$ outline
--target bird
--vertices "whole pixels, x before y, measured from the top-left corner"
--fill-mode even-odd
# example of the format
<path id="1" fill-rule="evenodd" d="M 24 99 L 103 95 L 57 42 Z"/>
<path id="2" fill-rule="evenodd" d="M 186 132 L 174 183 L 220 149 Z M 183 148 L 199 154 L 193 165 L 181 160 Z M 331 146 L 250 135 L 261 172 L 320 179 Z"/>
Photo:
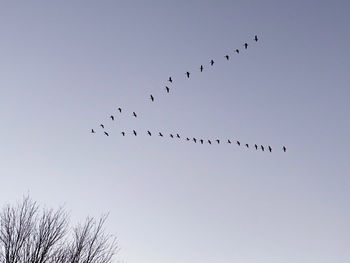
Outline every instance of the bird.
<path id="1" fill-rule="evenodd" d="M 168 80 L 171 84 L 172 82 L 172 78 L 170 76 Z"/>
<path id="2" fill-rule="evenodd" d="M 226 55 L 225 57 L 228 61 L 229 59 L 229 55 Z"/>
<path id="3" fill-rule="evenodd" d="M 147 131 L 148 135 L 151 136 L 152 135 L 150 131 Z"/>
<path id="4" fill-rule="evenodd" d="M 135 130 L 133 130 L 133 133 L 136 137 L 137 135 L 137 134 Z"/>
<path id="5" fill-rule="evenodd" d="M 112 120 L 113 122 L 114 120 L 114 116 L 112 114 L 110 117 Z"/>
<path id="6" fill-rule="evenodd" d="M 123 132 L 125 131 L 121 132 L 122 136 L 125 136 L 125 132 Z"/>
<path id="7" fill-rule="evenodd" d="M 228 143 L 231 144 L 231 142 L 228 138 Z"/>
<path id="8" fill-rule="evenodd" d="M 110 135 L 106 132 L 103 133 L 107 136 L 108 136 Z"/>
<path id="9" fill-rule="evenodd" d="M 177 136 L 175 137 L 180 138 L 180 135 L 178 134 L 175 135 Z"/>
<path id="10" fill-rule="evenodd" d="M 264 151 L 264 146 L 262 144 L 261 147 L 262 151 Z"/>
<path id="11" fill-rule="evenodd" d="M 121 107 L 120 109 L 119 107 L 118 110 L 121 114 L 122 110 Z"/>
<path id="12" fill-rule="evenodd" d="M 170 137 L 173 138 L 174 138 L 173 134 L 170 134 Z"/>
<path id="13" fill-rule="evenodd" d="M 247 144 L 244 145 L 248 148 L 249 148 L 249 145 Z"/>
<path id="14" fill-rule="evenodd" d="M 134 113 L 133 111 L 133 115 L 136 119 L 137 115 L 135 112 Z"/>
<path id="15" fill-rule="evenodd" d="M 204 140 L 202 139 L 200 139 L 201 144 L 203 144 Z"/>
<path id="16" fill-rule="evenodd" d="M 190 74 L 190 72 L 186 72 L 187 78 L 189 78 Z"/>
<path id="17" fill-rule="evenodd" d="M 286 148 L 287 147 L 283 146 L 283 151 L 286 152 Z"/>
<path id="18" fill-rule="evenodd" d="M 254 39 L 257 43 L 258 39 L 258 37 L 259 36 L 255 35 Z"/>
<path id="19" fill-rule="evenodd" d="M 203 69 L 203 65 L 200 66 L 200 70 L 202 73 Z"/>
<path id="20" fill-rule="evenodd" d="M 95 133 L 94 129 L 91 129 L 91 133 Z"/>
<path id="21" fill-rule="evenodd" d="M 187 136 L 186 140 L 189 141 L 190 140 Z"/>
<path id="22" fill-rule="evenodd" d="M 272 151 L 272 149 L 269 145 L 268 148 L 271 153 Z"/>
<path id="23" fill-rule="evenodd" d="M 171 92 L 170 91 L 169 87 L 166 86 L 165 88 L 167 93 Z"/>
<path id="24" fill-rule="evenodd" d="M 236 49 L 235 51 L 238 55 L 239 53 L 239 49 Z"/>
<path id="25" fill-rule="evenodd" d="M 213 66 L 214 62 L 212 59 L 210 62 L 211 66 Z"/>
<path id="26" fill-rule="evenodd" d="M 258 150 L 258 147 L 256 143 L 255 145 L 255 149 Z"/>
<path id="27" fill-rule="evenodd" d="M 104 129 L 104 125 L 102 124 L 99 125 Z"/>
<path id="28" fill-rule="evenodd" d="M 218 139 L 216 139 L 216 141 L 219 145 L 220 144 L 220 140 Z"/>
<path id="29" fill-rule="evenodd" d="M 237 142 L 237 143 L 240 147 L 240 142 L 238 141 Z"/>
<path id="30" fill-rule="evenodd" d="M 208 140 L 208 143 L 211 144 L 211 140 Z"/>
<path id="31" fill-rule="evenodd" d="M 248 45 L 246 42 L 244 45 L 245 49 L 247 49 Z"/>
<path id="32" fill-rule="evenodd" d="M 196 144 L 197 139 L 195 138 L 193 138 L 193 140 Z"/>
<path id="33" fill-rule="evenodd" d="M 154 98 L 152 94 L 150 96 L 151 101 L 153 102 L 154 100 Z"/>
<path id="34" fill-rule="evenodd" d="M 162 137 L 163 137 L 163 135 L 160 131 L 159 133 L 159 136 Z"/>

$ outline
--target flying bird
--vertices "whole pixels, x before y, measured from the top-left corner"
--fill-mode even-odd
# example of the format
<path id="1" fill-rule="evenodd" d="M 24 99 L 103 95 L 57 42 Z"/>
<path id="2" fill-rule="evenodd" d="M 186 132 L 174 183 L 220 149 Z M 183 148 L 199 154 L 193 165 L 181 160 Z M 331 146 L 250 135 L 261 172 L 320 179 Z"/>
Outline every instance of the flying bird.
<path id="1" fill-rule="evenodd" d="M 229 55 L 226 55 L 225 57 L 228 61 L 229 59 Z"/>
<path id="2" fill-rule="evenodd" d="M 248 45 L 246 42 L 244 45 L 245 49 L 247 49 Z"/>
<path id="3" fill-rule="evenodd" d="M 187 78 L 189 78 L 190 74 L 190 72 L 186 72 Z"/>
<path id="4" fill-rule="evenodd" d="M 121 107 L 120 109 L 119 107 L 118 110 L 121 114 L 122 110 Z"/>
<path id="5" fill-rule="evenodd" d="M 186 140 L 189 141 L 190 140 L 187 136 Z"/>
<path id="6" fill-rule="evenodd" d="M 151 136 L 152 135 L 150 131 L 147 131 L 148 135 Z"/>
<path id="7" fill-rule="evenodd" d="M 135 112 L 134 113 L 133 111 L 133 115 L 136 119 L 137 115 Z"/>
<path id="8" fill-rule="evenodd" d="M 102 124 L 99 125 L 104 129 L 104 125 Z"/>
<path id="9" fill-rule="evenodd" d="M 200 66 L 200 70 L 202 73 L 203 69 L 203 65 Z"/>
<path id="10" fill-rule="evenodd" d="M 153 102 L 154 100 L 154 98 L 152 94 L 150 96 L 151 101 Z"/>
<path id="11" fill-rule="evenodd" d="M 201 144 L 203 144 L 204 140 L 202 139 L 200 139 Z"/>
<path id="12" fill-rule="evenodd" d="M 167 93 L 171 92 L 170 91 L 169 87 L 166 86 L 165 88 Z"/>
<path id="13" fill-rule="evenodd" d="M 219 145 L 220 144 L 220 140 L 218 139 L 216 139 L 216 141 Z"/>
<path id="14" fill-rule="evenodd" d="M 112 120 L 113 122 L 114 120 L 114 116 L 112 114 L 110 117 Z"/>
<path id="15" fill-rule="evenodd" d="M 94 129 L 91 129 L 91 133 L 95 133 Z"/>
<path id="16" fill-rule="evenodd" d="M 174 138 L 173 134 L 170 134 L 170 137 L 173 138 Z"/>
<path id="17" fill-rule="evenodd" d="M 228 138 L 228 143 L 231 144 L 231 142 Z"/>
<path id="18" fill-rule="evenodd" d="M 208 143 L 211 144 L 211 142 L 212 141 L 208 140 Z"/>
<path id="19" fill-rule="evenodd" d="M 135 130 L 133 130 L 133 133 L 136 137 L 137 135 L 137 134 Z"/>
<path id="20" fill-rule="evenodd" d="M 258 37 L 259 36 L 255 35 L 254 39 L 257 43 L 258 39 Z"/>
<path id="21" fill-rule="evenodd" d="M 214 62 L 212 59 L 210 62 L 211 66 L 213 66 Z"/>
<path id="22" fill-rule="evenodd" d="M 264 151 L 264 146 L 262 144 L 261 147 L 262 151 Z"/>
<path id="23" fill-rule="evenodd" d="M 237 143 L 240 147 L 240 142 L 238 141 L 237 142 Z"/>
<path id="24" fill-rule="evenodd" d="M 168 80 L 171 84 L 172 82 L 172 78 L 170 76 Z"/>
<path id="25" fill-rule="evenodd" d="M 108 136 L 110 135 L 106 132 L 103 133 L 107 136 Z"/>
<path id="26" fill-rule="evenodd" d="M 196 144 L 197 139 L 195 138 L 193 138 L 193 140 Z"/>
<path id="27" fill-rule="evenodd" d="M 238 55 L 239 53 L 239 49 L 236 49 L 235 51 Z"/>
<path id="28" fill-rule="evenodd" d="M 258 147 L 256 143 L 255 145 L 255 149 L 258 150 Z"/>
<path id="29" fill-rule="evenodd" d="M 268 148 L 271 153 L 272 151 L 272 149 L 269 145 Z"/>
<path id="30" fill-rule="evenodd" d="M 159 136 L 162 137 L 163 137 L 163 135 L 160 131 L 159 133 Z"/>
<path id="31" fill-rule="evenodd" d="M 244 145 L 248 148 L 249 148 L 249 145 L 247 144 Z"/>
<path id="32" fill-rule="evenodd" d="M 125 132 L 123 132 L 125 131 L 121 132 L 122 136 L 125 136 Z"/>
<path id="33" fill-rule="evenodd" d="M 287 147 L 283 146 L 283 151 L 286 152 L 286 148 Z"/>
<path id="34" fill-rule="evenodd" d="M 180 138 L 180 135 L 178 134 L 175 135 L 177 136 L 175 137 Z"/>

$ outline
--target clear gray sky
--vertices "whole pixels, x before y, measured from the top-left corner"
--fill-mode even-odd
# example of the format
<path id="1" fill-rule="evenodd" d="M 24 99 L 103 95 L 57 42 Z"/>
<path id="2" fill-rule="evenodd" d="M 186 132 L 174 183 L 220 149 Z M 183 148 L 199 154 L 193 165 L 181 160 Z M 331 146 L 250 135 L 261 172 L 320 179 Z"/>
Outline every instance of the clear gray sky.
<path id="1" fill-rule="evenodd" d="M 191 263 L 195 262 L 290 263 L 348 263 L 350 259 L 350 162 L 349 74 L 350 62 L 349 1 L 312 1 L 242 0 L 238 1 L 1 1 L 0 8 L 0 169 L 1 180 L 0 205 L 19 200 L 28 193 L 42 204 L 53 208 L 63 203 L 71 213 L 73 223 L 88 215 L 97 216 L 109 210 L 110 214 L 107 230 L 117 235 L 121 249 L 117 259 L 130 263 Z M 247 150 L 234 145 L 201 145 L 141 134 L 137 137 L 120 135 L 121 129 L 147 130 L 178 133 L 199 138 L 238 138 L 243 142 L 271 145 L 274 149 L 271 154 Z M 170 75 L 174 80 L 172 92 L 166 96 L 164 88 Z M 238 55 L 232 53 L 246 41 L 250 43 L 248 50 Z M 113 123 L 108 118 L 111 113 L 117 115 L 118 106 L 126 110 Z M 111 137 L 101 135 L 99 123 L 104 123 Z M 227 53 L 234 55 L 228 63 L 223 56 Z M 148 97 L 152 92 L 157 100 L 152 104 Z M 214 68 L 207 67 L 211 58 L 215 60 Z M 185 71 L 191 71 L 191 79 L 185 79 Z M 281 151 L 282 144 L 288 146 L 287 154 Z M 251 41 L 256 33 L 260 39 L 258 43 Z M 136 119 L 130 116 L 133 110 L 140 116 Z M 91 135 L 90 128 L 95 128 L 99 133 Z M 205 66 L 204 73 L 198 72 L 201 64 Z"/>

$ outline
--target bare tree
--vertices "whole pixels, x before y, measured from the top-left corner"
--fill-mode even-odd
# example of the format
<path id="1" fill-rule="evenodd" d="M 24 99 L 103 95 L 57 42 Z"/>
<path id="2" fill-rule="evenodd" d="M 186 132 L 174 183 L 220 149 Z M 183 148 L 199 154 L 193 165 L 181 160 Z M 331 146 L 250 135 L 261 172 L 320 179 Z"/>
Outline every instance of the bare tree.
<path id="1" fill-rule="evenodd" d="M 116 239 L 111 235 L 105 233 L 103 227 L 107 219 L 107 215 L 102 216 L 98 221 L 90 217 L 86 219 L 85 223 L 76 227 L 70 233 L 68 226 L 68 215 L 63 208 L 56 210 L 40 209 L 36 202 L 33 202 L 29 197 L 25 197 L 22 202 L 15 206 L 7 205 L 0 213 L 0 263 L 112 263 L 117 249 Z"/>

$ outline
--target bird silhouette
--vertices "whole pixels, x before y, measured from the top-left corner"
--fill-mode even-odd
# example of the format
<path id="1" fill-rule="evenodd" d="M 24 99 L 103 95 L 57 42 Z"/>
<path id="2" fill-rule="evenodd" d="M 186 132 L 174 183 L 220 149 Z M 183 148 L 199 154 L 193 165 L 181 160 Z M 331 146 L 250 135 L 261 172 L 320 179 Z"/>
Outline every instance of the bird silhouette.
<path id="1" fill-rule="evenodd" d="M 283 146 L 283 151 L 286 152 L 286 148 L 287 147 Z"/>
<path id="2" fill-rule="evenodd" d="M 196 144 L 197 140 L 196 137 L 195 139 L 194 137 L 193 140 Z"/>
<path id="3" fill-rule="evenodd" d="M 218 139 L 216 139 L 216 141 L 219 145 L 220 144 L 220 140 Z"/>
<path id="4" fill-rule="evenodd" d="M 249 148 L 249 145 L 247 144 L 244 145 L 248 148 Z"/>
<path id="5" fill-rule="evenodd" d="M 95 133 L 94 129 L 91 129 L 91 133 Z"/>
<path id="6" fill-rule="evenodd" d="M 238 146 L 240 146 L 240 141 L 237 141 Z"/>
<path id="7" fill-rule="evenodd" d="M 200 66 L 200 70 L 202 73 L 203 69 L 203 65 Z"/>
<path id="8" fill-rule="evenodd" d="M 225 57 L 228 61 L 229 59 L 229 55 L 226 55 Z"/>
<path id="9" fill-rule="evenodd" d="M 180 138 L 180 135 L 178 134 L 175 135 L 177 136 L 175 137 Z"/>
<path id="10" fill-rule="evenodd" d="M 208 143 L 211 144 L 211 140 L 208 140 Z"/>
<path id="11" fill-rule="evenodd" d="M 231 141 L 230 140 L 226 140 L 228 141 L 226 142 L 231 144 Z"/>
<path id="12" fill-rule="evenodd" d="M 246 42 L 244 45 L 245 49 L 247 49 L 248 45 Z"/>
<path id="13" fill-rule="evenodd" d="M 151 101 L 153 102 L 154 100 L 154 98 L 152 94 L 150 96 Z"/>
<path id="14" fill-rule="evenodd" d="M 104 125 L 102 124 L 99 125 L 104 129 Z"/>
<path id="15" fill-rule="evenodd" d="M 255 35 L 254 39 L 257 43 L 258 39 L 258 37 L 259 36 Z"/>
<path id="16" fill-rule="evenodd" d="M 268 148 L 271 153 L 272 151 L 272 149 L 269 145 Z"/>
<path id="17" fill-rule="evenodd" d="M 255 145 L 255 149 L 258 150 L 258 147 L 256 143 Z"/>
<path id="18" fill-rule="evenodd" d="M 236 49 L 235 51 L 238 55 L 239 53 L 239 49 Z"/>
<path id="19" fill-rule="evenodd" d="M 212 59 L 210 62 L 211 66 L 213 66 L 214 62 Z"/>
<path id="20" fill-rule="evenodd" d="M 202 139 L 200 139 L 200 143 L 203 144 L 204 140 Z"/>
<path id="21" fill-rule="evenodd" d="M 265 146 L 261 145 L 261 150 L 264 151 L 264 147 Z"/>
<path id="22" fill-rule="evenodd" d="M 159 133 L 159 136 L 162 137 L 163 137 L 163 135 L 160 131 Z"/>
<path id="23" fill-rule="evenodd" d="M 123 132 L 125 131 L 121 132 L 122 136 L 125 136 L 125 132 Z"/>
<path id="24" fill-rule="evenodd" d="M 108 136 L 110 135 L 106 132 L 103 133 L 107 136 Z"/>
<path id="25" fill-rule="evenodd" d="M 189 78 L 190 74 L 190 72 L 186 72 L 187 78 Z"/>
<path id="26" fill-rule="evenodd" d="M 119 107 L 118 110 L 121 114 L 122 110 L 121 107 L 120 109 Z"/>
<path id="27" fill-rule="evenodd" d="M 112 114 L 110 117 L 112 120 L 113 122 L 114 120 L 114 116 Z"/>
<path id="28" fill-rule="evenodd" d="M 173 82 L 171 77 L 170 76 L 168 80 L 171 84 Z"/>
<path id="29" fill-rule="evenodd" d="M 170 91 L 169 87 L 166 86 L 165 88 L 167 93 L 171 92 Z"/>
<path id="30" fill-rule="evenodd" d="M 136 137 L 137 135 L 137 134 L 135 130 L 133 130 L 133 133 Z"/>
<path id="31" fill-rule="evenodd" d="M 147 131 L 148 135 L 151 136 L 152 135 L 150 131 Z"/>
<path id="32" fill-rule="evenodd" d="M 133 111 L 133 115 L 136 119 L 137 115 L 135 112 L 134 113 Z"/>
<path id="33" fill-rule="evenodd" d="M 189 141 L 190 140 L 187 136 L 186 140 Z"/>
<path id="34" fill-rule="evenodd" d="M 170 137 L 173 138 L 174 138 L 173 134 L 170 134 Z"/>

